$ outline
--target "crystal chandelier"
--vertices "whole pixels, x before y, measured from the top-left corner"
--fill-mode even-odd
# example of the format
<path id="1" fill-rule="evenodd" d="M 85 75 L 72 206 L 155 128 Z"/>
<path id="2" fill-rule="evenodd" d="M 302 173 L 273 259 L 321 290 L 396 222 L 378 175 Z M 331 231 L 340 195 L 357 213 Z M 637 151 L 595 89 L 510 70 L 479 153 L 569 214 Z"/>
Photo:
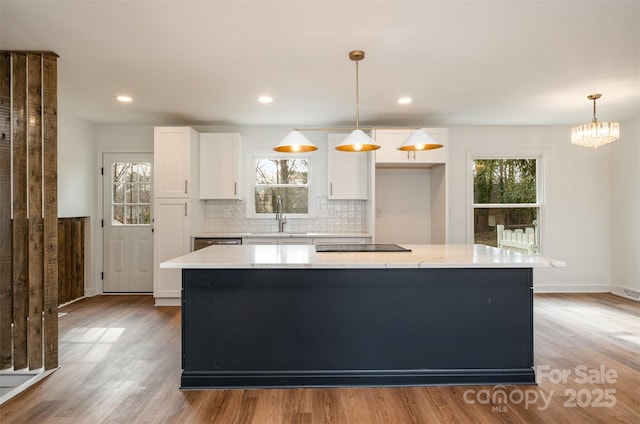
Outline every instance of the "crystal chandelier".
<path id="1" fill-rule="evenodd" d="M 599 122 L 596 118 L 596 100 L 600 98 L 602 94 L 593 94 L 586 97 L 593 102 L 593 118 L 591 123 L 585 124 L 572 128 L 571 133 L 571 142 L 574 144 L 587 147 L 596 148 L 609 143 L 618 139 L 620 134 L 618 122 Z"/>

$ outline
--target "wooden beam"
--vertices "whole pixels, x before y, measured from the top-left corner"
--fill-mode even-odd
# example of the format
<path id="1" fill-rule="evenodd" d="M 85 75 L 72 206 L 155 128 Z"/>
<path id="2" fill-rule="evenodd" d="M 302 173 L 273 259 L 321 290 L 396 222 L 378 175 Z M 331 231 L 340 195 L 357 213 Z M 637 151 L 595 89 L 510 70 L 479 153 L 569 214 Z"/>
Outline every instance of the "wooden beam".
<path id="1" fill-rule="evenodd" d="M 12 367 L 12 333 L 11 329 L 12 319 L 13 296 L 11 263 L 12 259 L 11 232 L 11 116 L 10 105 L 11 101 L 10 54 L 6 53 L 0 53 L 0 370 Z"/>
<path id="2" fill-rule="evenodd" d="M 42 74 L 41 56 L 37 54 L 27 54 L 27 68 L 28 72 L 27 83 L 27 107 L 28 125 L 27 129 L 28 153 L 28 208 L 29 248 L 28 274 L 29 278 L 29 318 L 27 338 L 27 343 L 29 370 L 43 367 L 42 340 L 42 318 L 44 291 L 44 257 L 43 234 L 42 163 Z"/>
<path id="3" fill-rule="evenodd" d="M 44 203 L 43 207 L 44 221 L 43 241 L 44 245 L 44 286 L 43 313 L 44 368 L 47 370 L 58 367 L 58 266 L 57 183 L 57 60 L 54 55 L 43 55 L 43 66 L 42 115 L 44 132 L 43 137 L 43 195 Z"/>
<path id="4" fill-rule="evenodd" d="M 27 327 L 28 305 L 28 236 L 27 213 L 27 129 L 26 82 L 27 78 L 26 69 L 26 55 L 12 52 L 12 109 L 13 173 L 13 194 L 12 263 L 13 285 L 13 354 L 14 370 L 28 367 L 27 354 Z"/>

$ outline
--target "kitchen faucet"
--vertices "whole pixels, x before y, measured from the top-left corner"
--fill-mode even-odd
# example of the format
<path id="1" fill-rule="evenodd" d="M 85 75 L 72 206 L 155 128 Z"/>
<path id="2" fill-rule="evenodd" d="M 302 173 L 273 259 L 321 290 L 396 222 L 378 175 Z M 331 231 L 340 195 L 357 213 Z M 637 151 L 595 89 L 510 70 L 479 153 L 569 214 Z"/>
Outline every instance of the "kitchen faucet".
<path id="1" fill-rule="evenodd" d="M 278 232 L 282 233 L 283 231 L 284 233 L 284 225 L 286 222 L 286 216 L 285 218 L 282 212 L 283 212 L 283 205 L 281 196 L 277 196 L 276 205 L 276 211 L 275 218 L 278 222 Z"/>

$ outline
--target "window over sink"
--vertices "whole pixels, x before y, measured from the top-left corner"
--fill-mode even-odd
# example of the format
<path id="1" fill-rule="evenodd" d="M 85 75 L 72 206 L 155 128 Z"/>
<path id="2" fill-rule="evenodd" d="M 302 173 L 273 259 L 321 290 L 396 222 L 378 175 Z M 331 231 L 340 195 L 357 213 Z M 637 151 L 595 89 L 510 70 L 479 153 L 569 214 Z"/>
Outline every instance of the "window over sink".
<path id="1" fill-rule="evenodd" d="M 309 216 L 310 190 L 309 158 L 286 159 L 278 158 L 258 158 L 255 162 L 255 174 L 253 200 L 256 217 L 270 217 L 276 213 L 277 197 L 281 196 L 283 207 L 282 213 L 292 215 Z"/>

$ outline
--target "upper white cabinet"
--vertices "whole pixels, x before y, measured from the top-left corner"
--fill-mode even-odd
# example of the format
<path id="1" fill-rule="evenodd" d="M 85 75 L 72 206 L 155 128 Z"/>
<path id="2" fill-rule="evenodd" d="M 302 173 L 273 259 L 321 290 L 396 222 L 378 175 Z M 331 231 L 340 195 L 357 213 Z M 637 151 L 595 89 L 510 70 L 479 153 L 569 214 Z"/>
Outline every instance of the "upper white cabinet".
<path id="1" fill-rule="evenodd" d="M 369 168 L 371 161 L 371 153 L 365 152 L 358 153 L 354 152 L 344 152 L 335 150 L 336 146 L 341 143 L 348 134 L 329 134 L 328 139 L 328 199 L 338 200 L 341 199 L 369 199 Z"/>
<path id="2" fill-rule="evenodd" d="M 241 199 L 240 179 L 241 173 L 241 135 L 237 133 L 200 133 L 200 199 Z"/>
<path id="3" fill-rule="evenodd" d="M 197 188 L 197 164 L 193 162 L 197 159 L 198 140 L 198 133 L 190 127 L 154 127 L 154 198 L 189 198 Z"/>
<path id="4" fill-rule="evenodd" d="M 390 164 L 402 166 L 414 166 L 434 164 L 442 164 L 446 163 L 446 152 L 448 141 L 448 128 L 426 128 L 426 132 L 438 141 L 445 146 L 441 148 L 423 151 L 401 151 L 396 149 L 411 135 L 412 130 L 375 130 L 373 136 L 376 142 L 383 147 L 375 151 L 375 160 L 376 164 Z"/>

